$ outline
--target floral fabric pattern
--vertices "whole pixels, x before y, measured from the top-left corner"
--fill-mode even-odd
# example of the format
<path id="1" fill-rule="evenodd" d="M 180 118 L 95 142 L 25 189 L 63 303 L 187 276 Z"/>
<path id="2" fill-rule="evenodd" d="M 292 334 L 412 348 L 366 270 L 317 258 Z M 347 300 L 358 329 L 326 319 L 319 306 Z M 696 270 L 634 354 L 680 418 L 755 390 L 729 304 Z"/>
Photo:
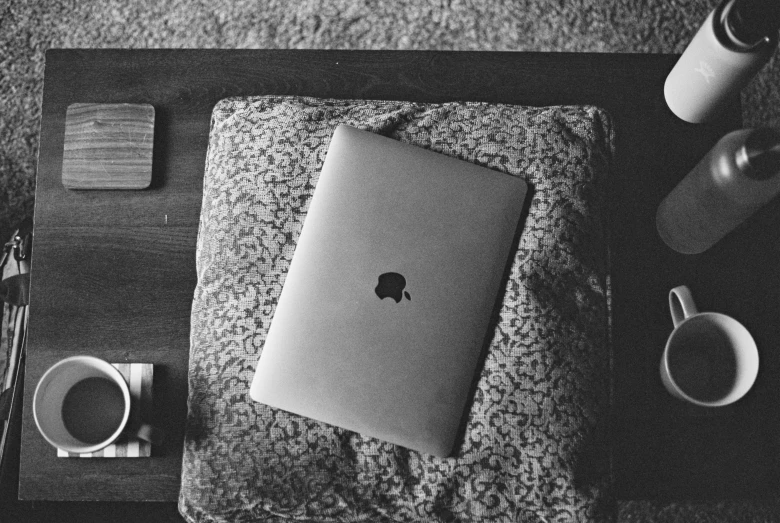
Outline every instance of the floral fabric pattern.
<path id="1" fill-rule="evenodd" d="M 613 154 L 614 133 L 608 114 L 592 106 L 530 107 L 480 103 L 422 103 L 273 96 L 223 99 L 213 111 L 197 247 L 197 284 L 192 307 L 188 413 L 179 508 L 189 522 L 299 521 L 354 522 L 602 521 L 611 519 L 607 434 L 610 372 L 606 187 Z M 452 458 L 437 458 L 253 402 L 247 394 L 334 128 L 343 123 L 525 179 L 530 189 L 520 243 L 513 260 L 492 339 L 471 405 L 460 445 Z"/>

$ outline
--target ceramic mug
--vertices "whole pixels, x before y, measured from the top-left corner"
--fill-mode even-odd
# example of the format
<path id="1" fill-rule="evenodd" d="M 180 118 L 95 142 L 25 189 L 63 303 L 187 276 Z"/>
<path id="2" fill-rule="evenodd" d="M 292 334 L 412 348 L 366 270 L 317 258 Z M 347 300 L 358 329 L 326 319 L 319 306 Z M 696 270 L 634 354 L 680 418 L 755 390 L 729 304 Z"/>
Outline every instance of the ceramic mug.
<path id="1" fill-rule="evenodd" d="M 757 376 L 759 364 L 759 355 L 754 339 L 745 327 L 736 320 L 724 314 L 712 312 L 698 312 L 691 293 L 687 286 L 679 286 L 669 292 L 669 303 L 674 329 L 667 340 L 660 366 L 660 373 L 664 386 L 673 396 L 696 405 L 707 407 L 725 406 L 738 400 L 750 390 Z"/>
<path id="2" fill-rule="evenodd" d="M 33 400 L 33 416 L 39 431 L 47 441 L 55 447 L 73 453 L 86 453 L 95 452 L 113 443 L 123 434 L 140 438 L 155 444 L 160 443 L 162 432 L 148 424 L 129 427 L 128 423 L 131 405 L 131 399 L 128 384 L 120 372 L 108 362 L 92 356 L 73 356 L 60 361 L 47 370 L 37 384 Z"/>

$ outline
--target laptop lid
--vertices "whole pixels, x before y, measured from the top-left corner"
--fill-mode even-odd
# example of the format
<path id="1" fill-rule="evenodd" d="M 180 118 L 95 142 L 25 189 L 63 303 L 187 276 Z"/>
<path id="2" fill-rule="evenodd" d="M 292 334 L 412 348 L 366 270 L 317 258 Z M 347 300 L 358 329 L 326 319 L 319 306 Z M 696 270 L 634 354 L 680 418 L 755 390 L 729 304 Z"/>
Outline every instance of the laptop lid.
<path id="1" fill-rule="evenodd" d="M 444 457 L 452 452 L 481 355 L 509 258 L 527 189 L 521 179 L 341 124 L 334 132 L 271 323 L 249 394 L 255 401 L 416 450 Z"/>

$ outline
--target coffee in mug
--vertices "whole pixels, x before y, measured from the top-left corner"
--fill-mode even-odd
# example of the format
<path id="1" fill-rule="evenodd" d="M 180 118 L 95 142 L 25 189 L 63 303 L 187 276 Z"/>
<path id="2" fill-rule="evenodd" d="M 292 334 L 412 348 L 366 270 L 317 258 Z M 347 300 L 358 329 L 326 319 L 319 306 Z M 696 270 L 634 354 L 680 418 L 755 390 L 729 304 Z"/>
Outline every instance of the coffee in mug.
<path id="1" fill-rule="evenodd" d="M 96 444 L 108 439 L 122 425 L 125 406 L 125 401 L 122 390 L 114 381 L 101 376 L 94 376 L 83 379 L 72 386 L 65 394 L 62 404 L 62 420 L 67 431 L 77 439 L 89 444 Z"/>
<path id="2" fill-rule="evenodd" d="M 112 443 L 124 433 L 158 444 L 162 435 L 160 431 L 147 424 L 142 424 L 137 427 L 128 427 L 131 402 L 129 388 L 122 374 L 111 364 L 101 359 L 89 356 L 73 356 L 60 361 L 47 370 L 37 384 L 33 401 L 33 413 L 36 424 L 43 437 L 55 447 L 72 453 L 88 453 L 97 451 Z"/>
<path id="3" fill-rule="evenodd" d="M 684 285 L 671 290 L 669 296 L 670 309 L 675 328 L 667 340 L 660 367 L 662 381 L 667 390 L 676 397 L 697 405 L 711 407 L 728 405 L 738 400 L 750 390 L 757 376 L 759 359 L 756 344 L 747 329 L 735 319 L 720 313 L 698 311 L 689 289 Z"/>

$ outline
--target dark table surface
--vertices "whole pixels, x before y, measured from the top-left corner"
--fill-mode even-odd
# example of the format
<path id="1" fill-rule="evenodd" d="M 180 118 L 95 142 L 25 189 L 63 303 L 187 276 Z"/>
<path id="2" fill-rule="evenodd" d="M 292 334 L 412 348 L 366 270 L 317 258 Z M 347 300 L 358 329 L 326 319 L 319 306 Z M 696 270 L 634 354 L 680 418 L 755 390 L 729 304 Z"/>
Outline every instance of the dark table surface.
<path id="1" fill-rule="evenodd" d="M 467 100 L 531 105 L 594 104 L 606 108 L 614 118 L 617 134 L 617 156 L 610 189 L 614 349 L 612 419 L 603 420 L 611 435 L 616 494 L 622 498 L 686 498 L 747 496 L 775 492 L 777 483 L 776 405 L 780 388 L 773 386 L 780 359 L 774 345 L 780 338 L 780 306 L 778 205 L 772 205 L 705 254 L 685 257 L 666 248 L 655 233 L 654 214 L 659 201 L 721 136 L 741 123 L 739 101 L 735 98 L 716 123 L 689 125 L 673 116 L 663 101 L 662 85 L 677 56 L 666 55 L 464 52 L 221 50 L 54 50 L 47 52 L 35 211 L 35 232 L 19 490 L 22 500 L 175 501 L 178 495 L 186 406 L 190 307 L 196 280 L 194 255 L 211 110 L 220 98 L 241 95 L 286 94 L 346 98 L 401 99 L 433 102 Z M 149 362 L 155 365 L 153 421 L 168 432 L 168 440 L 150 459 L 61 459 L 38 433 L 30 411 L 34 387 L 43 372 L 58 359 L 77 353 L 93 354 L 114 362 Z M 755 388 L 738 404 L 711 412 L 689 408 L 662 390 L 657 365 L 672 323 L 667 308 L 667 290 L 683 282 L 690 286 L 701 310 L 716 310 L 736 316 L 753 332 L 761 353 L 761 368 Z M 142 191 L 67 191 L 61 183 L 65 108 L 76 102 L 151 103 L 156 109 L 152 187 Z"/>

